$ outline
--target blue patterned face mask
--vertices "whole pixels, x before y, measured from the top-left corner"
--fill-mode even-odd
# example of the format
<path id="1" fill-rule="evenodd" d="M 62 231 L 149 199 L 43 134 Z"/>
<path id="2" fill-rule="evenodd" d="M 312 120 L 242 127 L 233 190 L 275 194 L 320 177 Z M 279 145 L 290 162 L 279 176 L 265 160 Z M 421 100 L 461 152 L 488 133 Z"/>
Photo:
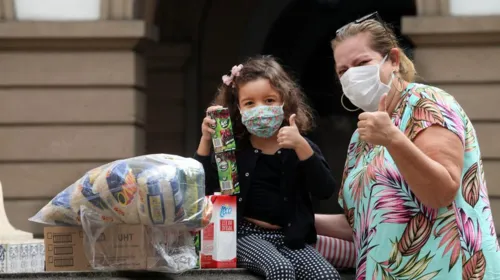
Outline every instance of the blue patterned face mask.
<path id="1" fill-rule="evenodd" d="M 269 138 L 274 135 L 281 125 L 284 119 L 283 105 L 275 106 L 260 105 L 253 108 L 242 111 L 240 110 L 243 125 L 247 128 L 248 132 L 258 137 L 265 138 Z"/>

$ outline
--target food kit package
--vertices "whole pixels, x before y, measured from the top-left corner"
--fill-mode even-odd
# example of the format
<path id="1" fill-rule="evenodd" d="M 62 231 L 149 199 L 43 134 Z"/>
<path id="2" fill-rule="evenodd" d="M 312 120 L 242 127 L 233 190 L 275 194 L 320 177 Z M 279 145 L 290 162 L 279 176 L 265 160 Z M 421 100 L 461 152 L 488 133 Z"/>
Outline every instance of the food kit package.
<path id="1" fill-rule="evenodd" d="M 236 147 L 235 141 L 232 129 L 232 125 L 228 108 L 223 108 L 208 112 L 209 116 L 216 121 L 216 125 L 212 126 L 215 132 L 212 136 L 212 140 L 216 159 L 220 186 L 222 194 L 230 195 L 237 194 L 240 192 L 237 173 L 237 169 L 235 153 Z"/>
<path id="2" fill-rule="evenodd" d="M 81 225 L 81 208 L 93 212 L 93 219 L 100 224 L 140 224 L 150 226 L 173 227 L 186 230 L 198 230 L 204 227 L 209 222 L 211 214 L 210 201 L 205 198 L 205 177 L 202 165 L 196 160 L 173 155 L 159 154 L 153 154 L 115 161 L 93 169 L 88 172 L 75 182 L 60 193 L 38 212 L 30 221 L 52 225 Z"/>
<path id="3" fill-rule="evenodd" d="M 215 158 L 218 172 L 219 181 L 221 193 L 225 195 L 231 195 L 240 193 L 240 188 L 238 180 L 238 173 L 236 161 L 236 156 L 234 151 L 229 151 L 215 154 Z"/>
<path id="4" fill-rule="evenodd" d="M 119 224 L 115 225 L 95 220 L 96 216 L 93 209 L 82 208 L 81 215 L 83 234 L 83 245 L 84 253 L 91 267 L 98 270 L 154 270 L 173 273 L 181 273 L 196 267 L 198 257 L 195 248 L 192 237 L 190 232 L 182 229 L 157 226 Z"/>
<path id="5" fill-rule="evenodd" d="M 199 231 L 210 222 L 212 213 L 211 201 L 205 195 L 205 177 L 203 167 L 197 160 L 173 155 L 161 154 L 153 154 L 115 161 L 92 169 L 56 196 L 34 216 L 30 220 L 34 222 L 64 227 L 74 226 L 82 232 L 82 250 L 91 268 L 108 270 L 125 269 L 141 269 L 156 270 L 179 273 L 196 267 L 198 258 L 190 231 Z M 74 258 L 74 256 L 59 255 L 70 251 L 58 250 L 58 261 L 53 264 L 60 266 L 59 258 Z"/>
<path id="6" fill-rule="evenodd" d="M 228 151 L 232 151 L 236 149 L 235 141 L 232 129 L 232 125 L 230 117 L 230 113 L 228 108 L 222 108 L 208 112 L 208 114 L 212 119 L 216 121 L 216 124 L 212 126 L 215 132 L 212 136 L 212 140 L 214 148 L 215 153 L 218 153 Z"/>
<path id="7" fill-rule="evenodd" d="M 69 204 L 71 212 L 77 215 L 76 218 L 79 224 L 80 220 L 80 208 L 83 206 L 93 209 L 100 215 L 100 219 L 108 223 L 120 223 L 119 219 L 108 206 L 101 197 L 97 191 L 97 184 L 95 184 L 97 180 L 104 172 L 111 164 L 107 164 L 93 169 L 89 171 L 81 178 L 71 186 L 68 188 L 73 189 L 68 195 Z M 48 211 L 45 213 L 58 213 L 51 207 L 46 207 L 41 210 L 44 211 Z M 61 207 L 66 208 L 67 203 L 65 198 L 59 202 Z M 71 220 L 63 223 L 72 224 Z M 59 195 L 54 198 L 55 200 L 61 197 Z M 55 221 L 62 221 L 58 219 L 52 219 Z"/>
<path id="8" fill-rule="evenodd" d="M 209 225 L 202 230 L 199 236 L 200 241 L 199 256 L 199 264 L 201 268 L 236 268 L 237 260 L 236 254 L 237 240 L 237 233 L 236 196 L 222 195 L 217 194 L 210 197 L 212 202 L 213 210 L 212 220 Z"/>

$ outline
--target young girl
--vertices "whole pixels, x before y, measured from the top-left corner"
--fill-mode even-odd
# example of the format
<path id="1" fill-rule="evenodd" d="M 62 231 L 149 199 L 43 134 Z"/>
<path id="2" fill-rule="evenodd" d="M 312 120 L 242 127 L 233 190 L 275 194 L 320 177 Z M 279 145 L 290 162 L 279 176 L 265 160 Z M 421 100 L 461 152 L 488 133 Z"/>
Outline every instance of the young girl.
<path id="1" fill-rule="evenodd" d="M 222 107 L 229 107 L 237 147 L 236 154 L 241 192 L 238 196 L 238 241 L 237 254 L 239 266 L 265 276 L 269 279 L 341 279 L 336 270 L 310 245 L 316 243 L 316 235 L 311 195 L 323 199 L 330 198 L 336 186 L 328 165 L 317 146 L 301 135 L 312 127 L 312 115 L 309 107 L 305 104 L 302 93 L 298 86 L 275 60 L 269 56 L 250 59 L 242 65 L 233 67 L 230 75 L 223 76 L 223 81 L 215 101 L 216 106 L 209 107 L 206 112 Z M 210 126 L 216 122 L 207 116 L 202 123 L 202 137 L 195 158 L 203 164 L 206 175 L 206 190 L 208 195 L 219 190 L 219 185 L 214 156 L 211 150 L 211 135 L 214 131 Z"/>

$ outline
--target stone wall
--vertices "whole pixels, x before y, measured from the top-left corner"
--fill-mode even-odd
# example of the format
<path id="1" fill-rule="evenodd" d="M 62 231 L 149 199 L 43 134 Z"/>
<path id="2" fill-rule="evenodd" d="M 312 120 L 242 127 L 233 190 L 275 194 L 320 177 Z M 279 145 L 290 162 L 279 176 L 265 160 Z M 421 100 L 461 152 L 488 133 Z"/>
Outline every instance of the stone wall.
<path id="1" fill-rule="evenodd" d="M 0 15 L 4 20 L 0 24 L 0 101 L 0 177 L 2 181 L 7 214 L 15 227 L 38 234 L 42 233 L 42 226 L 27 220 L 55 195 L 91 168 L 113 160 L 144 154 L 146 146 L 145 141 L 146 97 L 144 91 L 146 84 L 146 65 L 142 50 L 156 38 L 156 30 L 131 9 L 134 1 L 105 0 L 101 17 L 106 20 L 91 22 L 18 22 L 12 16 L 11 1 L 0 1 Z"/>

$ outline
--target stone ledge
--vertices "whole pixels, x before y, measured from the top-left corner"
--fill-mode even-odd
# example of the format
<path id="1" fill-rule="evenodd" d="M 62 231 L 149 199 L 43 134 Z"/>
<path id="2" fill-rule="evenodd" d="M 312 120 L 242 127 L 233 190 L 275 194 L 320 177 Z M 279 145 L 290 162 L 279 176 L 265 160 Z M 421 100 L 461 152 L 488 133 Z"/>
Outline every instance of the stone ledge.
<path id="1" fill-rule="evenodd" d="M 118 280 L 119 279 L 144 279 L 153 280 L 157 279 L 168 280 L 188 280 L 192 279 L 215 280 L 252 280 L 263 279 L 263 278 L 250 274 L 249 272 L 243 269 L 215 269 L 211 270 L 194 270 L 181 274 L 169 274 L 157 272 L 141 271 L 128 271 L 106 272 L 85 272 L 39 273 L 2 274 L 1 279 L 16 279 L 20 280 L 25 279 L 68 279 L 75 280 L 98 279 Z M 341 274 L 342 279 L 349 280 L 354 279 L 354 275 L 350 273 L 345 274 Z"/>
<path id="2" fill-rule="evenodd" d="M 458 45 L 462 46 L 467 45 L 495 45 L 500 43 L 500 16 L 470 17 L 434 16 L 430 16 L 412 17 L 406 16 L 402 18 L 402 28 L 403 34 L 408 35 L 418 47 L 433 45 Z"/>
<path id="3" fill-rule="evenodd" d="M 156 27 L 139 20 L 132 20 L 128 21 L 101 21 L 79 22 L 0 22 L 0 49 L 6 50 L 33 49 L 77 49 L 110 48 L 112 49 L 128 47 L 135 47 L 140 41 L 148 40 L 157 41 L 158 37 L 158 31 Z"/>
<path id="4" fill-rule="evenodd" d="M 241 269 L 235 269 L 233 270 L 194 270 L 180 274 L 170 274 L 157 272 L 143 271 L 135 271 L 97 272 L 57 272 L 35 273 L 3 274 L 2 273 L 1 278 L 6 279 L 69 279 L 77 280 L 96 279 L 108 279 L 112 280 L 123 279 L 148 279 L 152 280 L 157 279 L 170 280 L 177 279 L 181 280 L 194 279 L 217 280 L 224 279 L 231 280 L 229 279 L 247 280 L 262 279 L 251 274 L 245 270 Z"/>

